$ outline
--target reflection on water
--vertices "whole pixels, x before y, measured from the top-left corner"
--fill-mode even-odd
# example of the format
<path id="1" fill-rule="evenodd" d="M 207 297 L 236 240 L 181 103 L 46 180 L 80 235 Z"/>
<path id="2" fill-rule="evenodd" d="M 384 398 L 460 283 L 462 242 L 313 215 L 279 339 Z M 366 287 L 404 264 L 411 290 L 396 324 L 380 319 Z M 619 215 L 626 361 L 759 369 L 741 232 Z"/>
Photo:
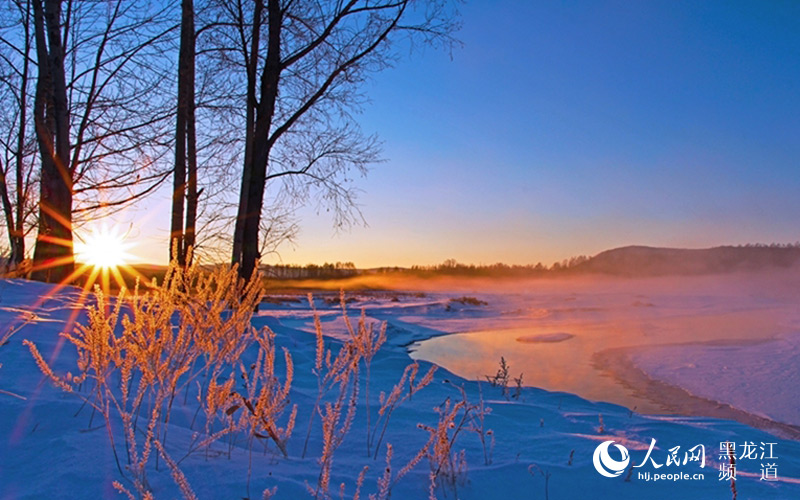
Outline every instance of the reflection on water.
<path id="1" fill-rule="evenodd" d="M 723 340 L 740 341 L 773 336 L 779 328 L 769 310 L 722 312 L 717 311 L 667 312 L 654 310 L 647 314 L 627 314 L 622 311 L 590 311 L 589 317 L 573 314 L 561 319 L 530 319 L 531 326 L 523 328 L 495 329 L 456 334 L 434 338 L 411 345 L 411 357 L 436 363 L 464 378 L 475 380 L 486 380 L 485 375 L 495 375 L 502 355 L 510 367 L 510 377 L 518 377 L 522 372 L 524 385 L 577 394 L 589 400 L 614 402 L 643 413 L 665 413 L 656 396 L 635 394 L 607 371 L 601 370 L 593 361 L 593 354 L 608 348 L 686 343 Z"/>

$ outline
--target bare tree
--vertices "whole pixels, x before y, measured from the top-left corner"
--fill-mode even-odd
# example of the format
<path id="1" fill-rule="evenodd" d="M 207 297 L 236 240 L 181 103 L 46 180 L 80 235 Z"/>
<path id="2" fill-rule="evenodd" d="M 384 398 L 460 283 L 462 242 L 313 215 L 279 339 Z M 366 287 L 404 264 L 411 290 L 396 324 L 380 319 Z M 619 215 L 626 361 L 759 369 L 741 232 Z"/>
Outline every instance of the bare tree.
<path id="1" fill-rule="evenodd" d="M 73 264 L 71 243 L 72 239 L 72 175 L 69 171 L 69 116 L 64 61 L 65 55 L 61 31 L 61 5 L 59 1 L 47 0 L 43 9 L 41 0 L 33 0 L 38 69 L 38 74 L 34 112 L 37 139 L 41 155 L 41 183 L 39 228 L 34 259 L 41 266 L 33 276 L 46 281 L 62 281 L 72 273 Z"/>
<path id="2" fill-rule="evenodd" d="M 159 7 L 145 1 L 119 0 L 108 2 L 76 2 L 55 0 L 32 0 L 38 74 L 34 107 L 34 118 L 41 168 L 38 236 L 34 256 L 34 278 L 50 281 L 61 281 L 69 278 L 73 270 L 72 232 L 75 221 L 98 210 L 111 211 L 152 192 L 172 171 L 158 166 L 169 148 L 168 121 L 174 112 L 167 98 L 171 76 L 169 59 L 171 35 L 175 30 L 169 3 Z"/>
<path id="3" fill-rule="evenodd" d="M 351 114 L 362 104 L 361 85 L 369 74 L 387 67 L 395 55 L 392 43 L 402 39 L 451 44 L 451 34 L 456 29 L 455 14 L 448 0 L 356 0 L 340 1 L 272 0 L 219 2 L 218 7 L 226 22 L 217 33 L 216 55 L 241 71 L 245 91 L 244 142 L 244 159 L 233 244 L 232 262 L 241 263 L 240 274 L 249 279 L 259 254 L 259 235 L 267 183 L 280 182 L 301 197 L 308 196 L 310 189 L 319 188 L 323 200 L 337 215 L 336 223 L 343 226 L 359 216 L 348 181 L 352 172 L 363 173 L 367 165 L 378 160 L 378 145 L 374 137 L 364 137 Z"/>
<path id="4" fill-rule="evenodd" d="M 224 260 L 230 252 L 231 213 L 233 201 L 230 195 L 236 188 L 235 166 L 240 165 L 243 143 L 238 132 L 243 122 L 242 96 L 232 90 L 229 61 L 224 57 L 217 57 L 227 49 L 219 47 L 219 31 L 229 29 L 230 23 L 220 17 L 221 7 L 218 0 L 183 0 L 181 6 L 181 30 L 179 54 L 175 138 L 175 159 L 173 175 L 173 195 L 171 217 L 171 240 L 178 245 L 170 245 L 170 258 L 185 262 L 188 248 L 193 247 L 192 257 L 211 257 L 214 261 Z"/>
<path id="5" fill-rule="evenodd" d="M 30 123 L 28 119 L 29 103 L 32 38 L 32 7 L 30 1 L 15 0 L 6 5 L 0 17 L 4 20 L 0 37 L 0 100 L 3 133 L 0 137 L 2 152 L 0 159 L 0 190 L 10 250 L 10 264 L 19 264 L 25 257 L 25 237 L 32 227 L 29 223 L 31 211 L 31 188 L 33 184 L 32 149 L 29 132 Z"/>
<path id="6" fill-rule="evenodd" d="M 170 260 L 177 259 L 181 265 L 186 263 L 188 249 L 194 246 L 198 196 L 197 179 L 197 159 L 195 103 L 195 73 L 196 41 L 194 4 L 193 0 L 181 0 L 181 21 L 178 71 L 177 109 L 175 139 L 175 159 L 173 175 L 173 192 L 171 226 Z M 186 211 L 184 220 L 184 200 L 186 200 Z M 187 182 L 187 166 L 188 168 L 188 185 Z"/>

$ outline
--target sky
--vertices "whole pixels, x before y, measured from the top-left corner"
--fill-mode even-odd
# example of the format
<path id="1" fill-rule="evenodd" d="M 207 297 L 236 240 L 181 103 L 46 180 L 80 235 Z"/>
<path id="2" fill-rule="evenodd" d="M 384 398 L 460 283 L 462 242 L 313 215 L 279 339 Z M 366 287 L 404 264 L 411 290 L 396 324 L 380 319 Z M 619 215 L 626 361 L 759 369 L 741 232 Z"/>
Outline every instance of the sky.
<path id="1" fill-rule="evenodd" d="M 300 211 L 302 229 L 295 245 L 281 248 L 280 259 L 286 263 L 352 261 L 362 268 L 389 265 L 436 264 L 450 258 L 467 263 L 549 263 L 577 255 L 592 255 L 606 249 L 633 244 L 695 248 L 753 242 L 794 242 L 800 239 L 797 221 L 800 205 L 800 2 L 676 1 L 616 2 L 486 0 L 468 2 L 461 7 L 463 27 L 457 36 L 464 46 L 449 52 L 428 48 L 405 51 L 395 67 L 376 75 L 365 89 L 370 101 L 358 119 L 365 132 L 380 135 L 386 161 L 374 166 L 366 178 L 357 180 L 360 208 L 368 225 L 337 233 L 328 214 L 310 208 Z M 150 217 L 142 234 L 158 235 L 166 249 L 167 217 Z M 139 252 L 161 261 L 166 252 L 154 242 Z"/>

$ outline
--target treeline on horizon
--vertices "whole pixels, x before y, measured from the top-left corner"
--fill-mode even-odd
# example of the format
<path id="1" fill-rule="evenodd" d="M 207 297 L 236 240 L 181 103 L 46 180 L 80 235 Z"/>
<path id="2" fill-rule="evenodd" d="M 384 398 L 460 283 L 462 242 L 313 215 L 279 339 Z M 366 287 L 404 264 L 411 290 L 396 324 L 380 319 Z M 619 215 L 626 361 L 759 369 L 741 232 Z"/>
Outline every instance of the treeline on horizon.
<path id="1" fill-rule="evenodd" d="M 261 268 L 267 279 L 286 280 L 316 279 L 321 280 L 343 279 L 368 275 L 401 275 L 419 277 L 454 276 L 467 277 L 513 277 L 517 278 L 542 277 L 601 271 L 592 265 L 595 259 L 614 252 L 623 254 L 629 249 L 619 248 L 590 257 L 585 255 L 575 256 L 547 265 L 540 262 L 533 264 L 508 264 L 500 262 L 491 264 L 469 264 L 461 263 L 454 259 L 448 259 L 437 265 L 414 265 L 410 267 L 389 266 L 365 269 L 359 268 L 352 262 L 341 262 L 303 265 L 289 264 L 262 265 Z M 711 252 L 717 250 L 738 251 L 742 260 L 748 260 L 747 249 L 764 250 L 800 250 L 800 241 L 793 243 L 751 243 L 740 245 L 723 246 L 704 250 L 688 250 L 692 252 Z M 654 252 L 680 252 L 683 250 L 637 247 Z"/>
<path id="2" fill-rule="evenodd" d="M 367 269 L 358 269 L 353 262 L 325 263 L 321 265 L 314 264 L 300 265 L 287 264 L 262 266 L 262 270 L 268 279 L 340 279 L 366 275 L 379 275 L 400 274 L 423 277 L 428 276 L 474 276 L 478 277 L 523 276 L 543 275 L 548 273 L 564 271 L 590 259 L 584 255 L 557 262 L 548 267 L 540 262 L 534 265 L 511 265 L 503 263 L 497 263 L 489 265 L 462 264 L 453 259 L 449 259 L 440 264 L 427 266 L 417 265 L 410 267 L 391 266 Z"/>

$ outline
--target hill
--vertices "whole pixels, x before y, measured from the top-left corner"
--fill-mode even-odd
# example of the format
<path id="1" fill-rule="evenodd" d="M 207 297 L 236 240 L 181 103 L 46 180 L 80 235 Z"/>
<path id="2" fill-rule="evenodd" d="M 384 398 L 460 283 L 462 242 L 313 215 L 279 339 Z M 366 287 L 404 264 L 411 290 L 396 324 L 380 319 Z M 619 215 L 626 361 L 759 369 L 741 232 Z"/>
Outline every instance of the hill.
<path id="1" fill-rule="evenodd" d="M 602 252 L 570 268 L 571 271 L 579 273 L 598 273 L 625 276 L 696 275 L 707 274 L 716 274 L 740 271 L 753 271 L 771 268 L 788 268 L 794 266 L 800 259 L 800 246 L 723 246 L 706 249 L 691 249 L 659 248 L 643 246 L 627 246 Z"/>

